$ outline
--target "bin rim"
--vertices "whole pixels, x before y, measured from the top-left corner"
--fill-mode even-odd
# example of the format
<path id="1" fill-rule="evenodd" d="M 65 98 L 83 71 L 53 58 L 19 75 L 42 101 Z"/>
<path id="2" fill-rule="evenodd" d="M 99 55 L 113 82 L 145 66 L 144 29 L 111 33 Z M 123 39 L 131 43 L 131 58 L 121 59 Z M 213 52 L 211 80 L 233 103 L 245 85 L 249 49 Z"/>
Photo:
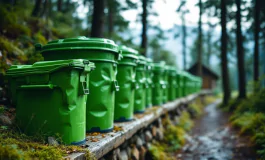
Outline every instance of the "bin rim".
<path id="1" fill-rule="evenodd" d="M 159 71 L 164 72 L 166 68 L 164 63 L 158 62 L 153 62 L 152 65 L 152 70 L 155 71 Z"/>
<path id="2" fill-rule="evenodd" d="M 40 52 L 43 53 L 51 51 L 68 50 L 101 50 L 110 52 L 118 54 L 120 54 L 119 51 L 118 45 L 116 45 L 114 41 L 109 39 L 101 38 L 91 38 L 83 36 L 78 36 L 80 37 L 62 39 L 52 40 L 54 41 L 49 41 L 46 45 L 36 44 L 35 45 L 35 49 Z"/>
<path id="3" fill-rule="evenodd" d="M 138 61 L 138 65 L 146 65 L 147 63 L 146 62 L 146 58 L 142 55 L 138 54 L 138 59 L 139 57 Z"/>
<path id="4" fill-rule="evenodd" d="M 15 77 L 27 75 L 32 74 L 38 74 L 51 73 L 63 68 L 69 67 L 79 69 L 83 69 L 87 66 L 89 67 L 88 71 L 95 69 L 95 65 L 94 63 L 84 59 L 72 59 L 68 60 L 63 60 L 49 61 L 45 61 L 37 62 L 32 65 L 12 65 L 8 71 L 7 69 L 6 76 L 10 76 Z"/>

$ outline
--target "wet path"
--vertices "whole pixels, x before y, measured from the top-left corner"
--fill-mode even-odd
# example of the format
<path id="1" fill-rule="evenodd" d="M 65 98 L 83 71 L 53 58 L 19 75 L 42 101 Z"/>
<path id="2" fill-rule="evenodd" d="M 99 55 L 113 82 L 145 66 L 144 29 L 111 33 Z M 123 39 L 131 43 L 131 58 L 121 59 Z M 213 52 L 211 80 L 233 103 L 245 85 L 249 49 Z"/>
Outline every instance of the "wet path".
<path id="1" fill-rule="evenodd" d="M 205 107 L 205 112 L 203 116 L 195 121 L 195 125 L 190 134 L 186 136 L 187 142 L 183 148 L 181 152 L 177 154 L 177 159 L 184 160 L 256 160 L 253 148 L 249 147 L 250 146 L 249 142 L 246 138 L 238 136 L 235 130 L 232 129 L 229 125 L 229 114 L 222 111 L 217 107 L 220 101 L 216 101 L 216 102 Z"/>

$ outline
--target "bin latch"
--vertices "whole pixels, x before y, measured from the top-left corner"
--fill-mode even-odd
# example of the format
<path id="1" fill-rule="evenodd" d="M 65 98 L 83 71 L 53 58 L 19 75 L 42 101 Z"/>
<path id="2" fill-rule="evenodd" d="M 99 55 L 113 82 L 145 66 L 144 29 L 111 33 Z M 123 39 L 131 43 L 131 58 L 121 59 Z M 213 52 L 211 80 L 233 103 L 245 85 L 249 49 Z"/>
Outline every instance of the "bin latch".
<path id="1" fill-rule="evenodd" d="M 83 92 L 83 94 L 89 94 L 89 89 L 87 83 L 87 77 L 85 73 L 82 73 L 80 77 L 80 81 L 82 86 Z"/>
<path id="2" fill-rule="evenodd" d="M 113 90 L 115 91 L 119 91 L 119 86 L 117 81 L 115 79 L 113 82 Z"/>
<path id="3" fill-rule="evenodd" d="M 82 84 L 82 86 L 84 94 L 89 94 L 89 89 L 85 86 L 87 86 L 87 83 L 85 82 L 81 82 Z"/>

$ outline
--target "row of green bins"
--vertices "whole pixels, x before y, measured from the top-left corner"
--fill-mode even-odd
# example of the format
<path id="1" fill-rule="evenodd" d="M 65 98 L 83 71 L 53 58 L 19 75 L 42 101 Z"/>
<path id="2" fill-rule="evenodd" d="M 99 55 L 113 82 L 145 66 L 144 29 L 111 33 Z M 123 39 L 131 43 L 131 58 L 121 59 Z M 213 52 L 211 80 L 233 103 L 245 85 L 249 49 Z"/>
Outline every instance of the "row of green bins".
<path id="1" fill-rule="evenodd" d="M 154 85 L 153 86 L 152 79 L 153 75 L 152 68 L 152 63 L 153 63 L 152 59 L 148 58 L 146 58 L 146 81 L 147 85 L 146 92 L 146 106 L 147 108 L 152 106 L 152 89 Z"/>
<path id="2" fill-rule="evenodd" d="M 144 56 L 140 55 L 139 54 L 139 59 L 138 64 L 136 68 L 136 84 L 140 87 L 135 91 L 134 108 L 134 113 L 143 113 L 145 111 L 146 105 L 146 90 L 147 86 L 146 77 L 146 58 Z"/>
<path id="3" fill-rule="evenodd" d="M 177 97 L 176 93 L 177 91 L 177 80 L 176 75 L 177 71 L 176 73 L 176 68 L 172 67 L 168 67 L 168 88 L 167 86 L 168 90 L 168 100 L 171 101 L 175 100 Z"/>
<path id="4" fill-rule="evenodd" d="M 118 68 L 117 79 L 119 83 L 120 89 L 115 95 L 115 102 L 114 117 L 114 121 L 122 122 L 123 121 L 128 121 L 133 119 L 134 105 L 134 95 L 135 89 L 139 88 L 138 87 L 135 82 L 135 75 L 138 58 L 138 53 L 137 51 L 132 49 L 125 46 L 121 46 L 120 49 L 122 53 L 123 58 L 118 62 Z"/>
<path id="5" fill-rule="evenodd" d="M 166 66 L 164 66 L 165 71 L 164 69 L 163 78 L 163 86 L 164 84 L 163 93 L 163 99 L 162 97 L 163 104 L 167 102 L 168 100 L 168 77 L 169 69 L 168 71 L 169 67 L 170 66 L 165 65 L 165 63 L 166 62 L 160 62 L 162 63 Z"/>
<path id="6" fill-rule="evenodd" d="M 14 65 L 8 70 L 6 74 L 10 89 L 12 101 L 16 107 L 16 120 L 19 128 L 27 134 L 30 135 L 36 135 L 40 134 L 48 136 L 55 136 L 58 132 L 62 139 L 62 143 L 67 144 L 73 144 L 77 145 L 85 142 L 86 118 L 86 103 L 89 85 L 89 79 L 90 71 L 95 68 L 94 63 L 90 62 L 87 60 L 75 59 L 77 60 L 66 60 L 54 61 L 38 62 L 31 65 Z"/>
<path id="7" fill-rule="evenodd" d="M 152 69 L 153 75 L 152 80 L 154 87 L 153 85 L 152 92 L 152 104 L 156 106 L 162 105 L 163 103 L 163 93 L 166 88 L 164 81 L 165 68 L 165 64 L 163 63 L 153 63 Z"/>
<path id="8" fill-rule="evenodd" d="M 176 98 L 180 98 L 183 97 L 183 88 L 182 90 L 183 86 L 183 78 L 182 71 L 178 70 L 176 72 L 176 80 L 177 84 L 176 93 Z"/>
<path id="9" fill-rule="evenodd" d="M 114 108 L 114 99 L 115 101 L 114 93 L 120 89 L 116 80 L 117 68 L 117 61 L 121 58 L 118 46 L 111 40 L 98 38 L 77 37 L 79 38 L 58 39 L 60 40 L 50 41 L 47 45 L 41 46 L 40 44 L 36 45 L 36 49 L 40 51 L 46 61 L 49 60 L 75 59 L 78 58 L 90 60 L 90 61 L 95 63 L 97 68 L 94 72 L 91 73 L 90 84 L 90 89 L 93 94 L 88 95 L 87 99 L 86 108 L 86 131 L 91 132 L 105 132 L 113 130 Z"/>
<path id="10" fill-rule="evenodd" d="M 182 96 L 186 96 L 188 93 L 187 86 L 187 82 L 188 76 L 186 72 L 182 72 L 182 78 L 183 76 L 182 83 Z"/>

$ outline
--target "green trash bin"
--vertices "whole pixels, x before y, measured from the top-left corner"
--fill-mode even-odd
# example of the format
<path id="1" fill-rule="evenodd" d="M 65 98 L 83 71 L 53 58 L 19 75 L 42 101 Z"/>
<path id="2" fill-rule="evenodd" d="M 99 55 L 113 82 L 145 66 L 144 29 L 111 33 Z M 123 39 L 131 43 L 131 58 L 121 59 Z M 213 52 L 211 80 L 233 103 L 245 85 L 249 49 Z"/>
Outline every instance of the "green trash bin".
<path id="1" fill-rule="evenodd" d="M 154 87 L 152 89 L 152 103 L 154 106 L 158 106 L 163 104 L 163 89 L 165 89 L 164 79 L 163 78 L 165 70 L 165 64 L 161 63 L 153 63 L 152 68 L 153 75 L 152 80 Z"/>
<path id="2" fill-rule="evenodd" d="M 168 93 L 168 89 L 169 85 L 168 87 L 169 81 L 168 83 L 169 71 L 169 66 L 165 66 L 165 72 L 163 74 L 163 82 L 162 82 L 164 86 L 163 90 L 162 88 L 163 92 L 163 102 L 164 104 L 168 102 L 169 98 Z M 164 63 L 163 61 L 162 63 Z"/>
<path id="3" fill-rule="evenodd" d="M 86 110 L 86 99 L 89 92 L 89 72 L 95 68 L 93 63 L 86 60 L 77 59 L 75 60 L 64 60 L 54 61 L 38 62 L 31 65 L 16 65 L 11 67 L 6 74 L 12 96 L 11 98 L 14 100 L 16 108 L 16 120 L 19 128 L 27 134 L 30 135 L 37 135 L 39 134 L 47 136 L 56 136 L 58 134 L 62 139 L 62 143 L 78 145 L 85 142 L 86 116 L 85 114 Z"/>
<path id="4" fill-rule="evenodd" d="M 176 73 L 176 69 L 173 67 L 169 67 L 168 70 L 168 100 L 171 101 L 175 100 L 176 98 L 177 84 Z"/>
<path id="5" fill-rule="evenodd" d="M 146 107 L 148 108 L 152 106 L 152 89 L 154 86 L 152 80 L 153 75 L 152 68 L 152 63 L 153 63 L 152 59 L 148 58 L 146 58 L 147 63 L 146 66 L 147 71 L 146 72 L 146 81 L 147 85 L 146 92 Z"/>
<path id="6" fill-rule="evenodd" d="M 139 60 L 136 69 L 136 84 L 140 87 L 136 90 L 135 91 L 134 110 L 134 113 L 143 113 L 145 111 L 146 105 L 146 87 L 147 89 L 146 82 L 146 58 L 144 56 L 140 55 L 139 56 Z"/>
<path id="7" fill-rule="evenodd" d="M 111 40 L 99 38 L 76 37 L 76 38 L 61 39 L 49 42 L 46 46 L 36 45 L 36 47 L 40 51 L 43 56 L 45 60 L 73 59 L 79 58 L 86 59 L 94 62 L 97 68 L 94 72 L 91 73 L 90 84 L 90 89 L 93 94 L 88 95 L 87 99 L 86 116 L 86 128 L 87 132 L 105 132 L 112 131 L 113 127 L 114 117 L 114 109 L 115 91 L 118 91 L 119 87 L 116 80 L 117 68 L 117 62 L 120 58 L 119 49 L 117 45 Z"/>
<path id="8" fill-rule="evenodd" d="M 181 72 L 182 79 L 182 83 L 181 87 L 182 93 L 182 97 L 185 97 L 187 93 L 186 89 L 187 87 L 187 82 L 186 84 L 187 79 L 186 72 L 184 71 Z"/>
<path id="9" fill-rule="evenodd" d="M 122 53 L 123 59 L 118 62 L 118 68 L 117 79 L 119 83 L 120 89 L 115 95 L 115 103 L 114 116 L 114 120 L 119 122 L 128 121 L 133 119 L 134 107 L 134 93 L 136 88 L 137 90 L 137 86 L 135 82 L 135 76 L 136 68 L 138 57 L 138 52 L 135 50 L 121 45 L 120 49 Z"/>
<path id="10" fill-rule="evenodd" d="M 176 98 L 181 98 L 182 96 L 182 88 L 183 84 L 181 83 L 183 83 L 182 78 L 183 80 L 182 76 L 182 72 L 180 70 L 176 70 L 176 82 L 177 86 L 176 91 Z"/>

